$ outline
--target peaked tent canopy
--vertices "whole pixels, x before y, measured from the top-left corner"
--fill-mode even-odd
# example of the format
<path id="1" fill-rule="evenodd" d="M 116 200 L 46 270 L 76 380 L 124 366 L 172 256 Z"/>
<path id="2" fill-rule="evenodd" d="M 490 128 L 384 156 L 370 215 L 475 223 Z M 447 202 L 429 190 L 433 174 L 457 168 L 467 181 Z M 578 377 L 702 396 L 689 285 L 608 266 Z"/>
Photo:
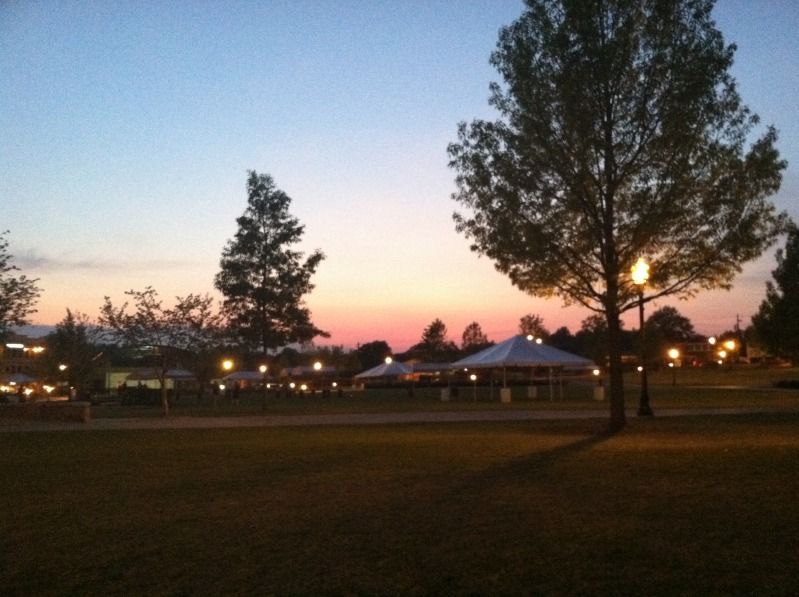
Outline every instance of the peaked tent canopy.
<path id="1" fill-rule="evenodd" d="M 159 379 L 158 371 L 154 369 L 138 369 L 129 374 L 126 379 L 129 380 L 150 380 Z M 178 381 L 191 380 L 195 380 L 195 375 L 190 371 L 183 369 L 170 369 L 165 372 L 164 378 Z"/>
<path id="2" fill-rule="evenodd" d="M 391 377 L 410 374 L 414 372 L 409 366 L 397 361 L 393 361 L 389 363 L 384 363 L 360 373 L 355 376 L 356 379 Z"/>
<path id="3" fill-rule="evenodd" d="M 227 381 L 262 381 L 266 375 L 258 371 L 238 371 L 236 372 L 225 375 L 223 379 Z"/>
<path id="4" fill-rule="evenodd" d="M 453 368 L 495 368 L 518 367 L 553 367 L 576 368 L 592 368 L 596 365 L 589 359 L 563 351 L 553 347 L 542 344 L 538 344 L 524 335 L 518 335 L 451 364 Z"/>

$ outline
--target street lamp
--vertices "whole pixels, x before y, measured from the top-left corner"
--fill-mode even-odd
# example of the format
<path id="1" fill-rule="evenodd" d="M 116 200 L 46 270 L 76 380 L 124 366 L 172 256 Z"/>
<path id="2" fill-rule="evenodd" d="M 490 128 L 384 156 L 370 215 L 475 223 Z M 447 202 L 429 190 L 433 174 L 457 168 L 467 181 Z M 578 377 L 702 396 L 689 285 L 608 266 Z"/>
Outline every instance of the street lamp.
<path id="1" fill-rule="evenodd" d="M 672 348 L 668 350 L 668 355 L 671 360 L 669 366 L 672 370 L 672 385 L 676 387 L 676 362 L 680 355 L 680 351 L 676 348 Z"/>
<path id="2" fill-rule="evenodd" d="M 222 361 L 222 367 L 224 371 L 228 371 L 232 370 L 234 364 L 232 360 L 230 359 L 226 359 Z"/>
<path id="3" fill-rule="evenodd" d="M 646 358 L 645 347 L 644 312 L 644 288 L 649 278 L 649 272 L 650 266 L 640 257 L 631 269 L 631 275 L 633 283 L 638 287 L 639 299 L 639 317 L 641 368 L 641 390 L 638 413 L 638 416 L 652 416 L 653 412 L 649 404 L 647 369 L 645 363 Z"/>
<path id="4" fill-rule="evenodd" d="M 265 411 L 267 406 L 267 397 L 268 390 L 267 379 L 266 375 L 267 375 L 268 368 L 266 364 L 262 364 L 259 366 L 259 370 L 262 374 L 263 394 L 262 410 Z"/>
<path id="5" fill-rule="evenodd" d="M 470 379 L 473 383 L 473 401 L 476 402 L 477 393 L 476 391 L 476 387 L 477 375 L 473 373 L 469 376 Z"/>

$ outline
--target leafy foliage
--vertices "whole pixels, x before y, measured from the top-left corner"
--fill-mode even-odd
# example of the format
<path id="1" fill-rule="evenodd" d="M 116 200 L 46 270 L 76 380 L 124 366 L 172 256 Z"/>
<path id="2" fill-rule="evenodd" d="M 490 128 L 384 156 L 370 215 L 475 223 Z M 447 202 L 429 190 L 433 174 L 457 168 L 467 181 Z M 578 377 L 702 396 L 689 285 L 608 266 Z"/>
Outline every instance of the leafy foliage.
<path id="1" fill-rule="evenodd" d="M 664 359 L 668 349 L 676 344 L 691 341 L 697 336 L 690 319 L 682 315 L 675 307 L 665 306 L 651 313 L 645 323 L 645 331 L 647 355 L 649 359 Z"/>
<path id="2" fill-rule="evenodd" d="M 271 176 L 250 171 L 247 183 L 248 203 L 243 215 L 237 219 L 238 230 L 223 250 L 219 271 L 215 278 L 215 286 L 224 296 L 224 309 L 234 330 L 245 345 L 265 351 L 296 342 L 307 342 L 318 336 L 329 336 L 312 324 L 310 312 L 303 302 L 303 297 L 313 289 L 310 279 L 325 256 L 317 249 L 303 261 L 303 253 L 290 248 L 302 240 L 304 228 L 289 212 L 290 197 L 276 187 Z"/>
<path id="3" fill-rule="evenodd" d="M 519 327 L 519 333 L 523 335 L 531 335 L 537 338 L 541 338 L 545 339 L 549 337 L 550 333 L 544 325 L 543 317 L 535 314 L 527 314 L 520 318 Z"/>
<path id="4" fill-rule="evenodd" d="M 376 340 L 359 345 L 355 352 L 362 368 L 367 369 L 374 367 L 384 362 L 384 359 L 392 354 L 391 348 L 387 342 L 382 340 Z"/>
<path id="5" fill-rule="evenodd" d="M 455 215 L 456 229 L 472 240 L 471 249 L 493 259 L 496 267 L 523 291 L 539 296 L 558 296 L 568 303 L 578 303 L 607 317 L 611 372 L 611 427 L 624 425 L 624 406 L 619 339 L 619 314 L 637 305 L 637 290 L 629 278 L 630 267 L 642 255 L 653 265 L 646 300 L 672 294 L 689 296 L 704 288 L 729 287 L 741 264 L 756 257 L 772 243 L 785 221 L 767 198 L 779 189 L 784 164 L 775 147 L 777 132 L 770 127 L 747 148 L 758 120 L 741 101 L 730 70 L 736 46 L 726 45 L 711 16 L 712 0 L 583 2 L 579 0 L 528 0 L 523 16 L 500 32 L 498 45 L 490 60 L 504 79 L 504 86 L 492 83 L 490 103 L 499 113 L 500 119 L 459 124 L 459 142 L 449 145 L 450 165 L 457 171 L 455 200 L 468 210 Z"/>
<path id="6" fill-rule="evenodd" d="M 777 267 L 772 273 L 773 281 L 768 281 L 766 287 L 766 296 L 758 311 L 751 319 L 758 339 L 775 355 L 787 357 L 795 360 L 799 359 L 799 227 L 791 224 L 784 248 L 777 251 Z"/>
<path id="7" fill-rule="evenodd" d="M 133 311 L 128 312 L 128 301 L 115 308 L 109 297 L 105 297 L 99 321 L 119 341 L 127 346 L 153 349 L 155 358 L 153 363 L 162 391 L 162 404 L 165 414 L 170 413 L 165 381 L 168 370 L 197 358 L 207 366 L 207 357 L 219 343 L 222 329 L 222 318 L 212 309 L 213 299 L 209 296 L 191 294 L 185 297 L 177 297 L 174 308 L 164 307 L 155 290 L 151 286 L 142 291 L 131 290 L 125 293 L 133 299 Z"/>
<path id="8" fill-rule="evenodd" d="M 9 254 L 8 249 L 7 231 L 0 234 L 0 339 L 8 333 L 10 327 L 28 324 L 28 316 L 36 312 L 35 306 L 41 291 L 37 285 L 38 279 L 30 279 L 23 274 L 17 274 L 19 268 L 12 263 L 13 256 Z"/>
<path id="9" fill-rule="evenodd" d="M 92 323 L 88 315 L 67 309 L 65 317 L 56 325 L 54 331 L 45 338 L 47 348 L 45 352 L 46 366 L 51 377 L 55 378 L 65 376 L 69 385 L 76 388 L 79 396 L 83 394 L 103 362 L 104 349 L 100 346 L 101 333 L 98 327 Z M 61 374 L 59 365 L 66 365 L 66 369 Z"/>

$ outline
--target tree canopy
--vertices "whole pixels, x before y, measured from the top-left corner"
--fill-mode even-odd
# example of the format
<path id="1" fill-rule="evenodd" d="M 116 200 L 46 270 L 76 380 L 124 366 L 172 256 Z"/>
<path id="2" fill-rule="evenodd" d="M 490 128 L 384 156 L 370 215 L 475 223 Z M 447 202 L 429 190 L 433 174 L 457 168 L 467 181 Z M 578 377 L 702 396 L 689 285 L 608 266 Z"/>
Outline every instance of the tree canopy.
<path id="1" fill-rule="evenodd" d="M 462 334 L 462 342 L 461 346 L 462 350 L 467 351 L 478 347 L 482 348 L 489 344 L 489 340 L 478 322 L 474 321 L 467 325 Z"/>
<path id="2" fill-rule="evenodd" d="M 69 385 L 77 390 L 78 395 L 84 395 L 95 373 L 102 364 L 103 350 L 99 345 L 100 341 L 100 329 L 92 323 L 88 315 L 67 309 L 64 318 L 56 325 L 54 330 L 46 338 L 47 349 L 45 353 L 45 360 L 49 375 L 54 377 L 64 375 Z M 61 365 L 66 367 L 61 374 Z"/>
<path id="3" fill-rule="evenodd" d="M 110 298 L 106 297 L 98 320 L 118 341 L 127 346 L 150 349 L 152 353 L 152 364 L 161 387 L 162 405 L 165 415 L 169 414 L 166 382 L 168 370 L 194 358 L 194 351 L 208 350 L 220 340 L 221 318 L 212 308 L 213 300 L 207 295 L 190 294 L 185 297 L 176 297 L 175 306 L 171 308 L 164 306 L 155 289 L 147 287 L 142 291 L 129 290 L 125 293 L 133 300 L 132 311 L 127 301 L 118 307 L 114 306 Z"/>
<path id="4" fill-rule="evenodd" d="M 567 303 L 578 303 L 607 318 L 610 361 L 611 428 L 621 428 L 625 418 L 621 367 L 619 314 L 637 305 L 638 290 L 629 278 L 630 267 L 642 256 L 652 265 L 645 301 L 672 294 L 689 296 L 704 288 L 729 288 L 742 263 L 759 256 L 774 240 L 785 222 L 768 198 L 779 189 L 784 164 L 776 148 L 777 131 L 771 127 L 755 138 L 758 119 L 742 102 L 730 71 L 736 46 L 726 44 L 711 16 L 712 0 L 607 0 L 601 3 L 578 0 L 527 0 L 522 17 L 500 31 L 498 45 L 491 58 L 505 84 L 492 83 L 490 103 L 499 113 L 499 120 L 460 123 L 457 142 L 449 145 L 450 165 L 457 171 L 455 200 L 467 210 L 455 215 L 456 228 L 472 241 L 471 249 L 485 255 L 522 290 L 539 297 L 559 296 Z"/>
<path id="5" fill-rule="evenodd" d="M 304 253 L 291 248 L 302 240 L 305 228 L 289 211 L 291 198 L 276 186 L 271 176 L 251 171 L 247 181 L 248 200 L 244 214 L 237 219 L 238 229 L 233 239 L 229 240 L 222 253 L 219 271 L 215 278 L 215 286 L 224 296 L 224 309 L 232 327 L 244 345 L 266 351 L 295 342 L 307 342 L 318 336 L 329 336 L 311 322 L 311 314 L 302 298 L 315 288 L 310 280 L 324 256 L 318 249 L 304 259 Z"/>
<path id="6" fill-rule="evenodd" d="M 776 257 L 777 267 L 772 273 L 773 280 L 766 283 L 766 295 L 757 312 L 751 319 L 757 337 L 772 354 L 790 358 L 795 361 L 799 360 L 799 227 L 791 223 L 784 248 L 778 250 Z"/>
<path id="7" fill-rule="evenodd" d="M 519 325 L 519 333 L 523 335 L 531 335 L 537 338 L 541 338 L 545 339 L 549 337 L 550 333 L 544 325 L 544 321 L 542 317 L 536 314 L 526 314 L 520 318 Z"/>
<path id="8" fill-rule="evenodd" d="M 13 257 L 8 251 L 7 231 L 0 233 L 0 339 L 7 335 L 10 327 L 28 324 L 28 316 L 36 312 L 35 306 L 41 291 L 37 285 L 38 279 L 30 279 L 23 274 L 19 274 L 19 268 L 13 264 Z"/>

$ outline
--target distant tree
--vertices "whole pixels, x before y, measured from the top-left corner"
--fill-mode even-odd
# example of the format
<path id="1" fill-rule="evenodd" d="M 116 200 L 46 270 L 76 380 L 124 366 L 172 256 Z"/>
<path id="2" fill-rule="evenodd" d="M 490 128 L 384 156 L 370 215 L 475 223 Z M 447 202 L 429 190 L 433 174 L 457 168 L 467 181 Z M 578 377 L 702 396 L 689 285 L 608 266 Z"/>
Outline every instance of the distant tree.
<path id="1" fill-rule="evenodd" d="M 411 348 L 408 352 L 410 355 L 419 357 L 429 361 L 443 361 L 450 360 L 458 355 L 458 347 L 451 341 L 447 340 L 447 328 L 442 320 L 437 318 L 424 329 L 422 336 L 421 342 Z"/>
<path id="2" fill-rule="evenodd" d="M 85 395 L 94 376 L 102 364 L 104 350 L 100 345 L 101 335 L 98 327 L 92 323 L 88 315 L 67 309 L 65 317 L 56 325 L 54 330 L 45 339 L 46 346 L 45 359 L 48 376 L 67 380 L 68 385 L 75 388 L 79 396 Z M 59 367 L 63 365 L 67 367 L 62 371 Z"/>
<path id="3" fill-rule="evenodd" d="M 28 316 L 36 312 L 35 306 L 41 291 L 37 285 L 38 279 L 29 279 L 23 274 L 16 274 L 21 270 L 12 263 L 13 257 L 8 251 L 7 231 L 0 233 L 0 340 L 8 334 L 10 327 L 29 324 Z"/>
<path id="4" fill-rule="evenodd" d="M 479 323 L 475 321 L 467 325 L 462 334 L 462 341 L 461 348 L 465 350 L 478 346 L 484 346 L 489 342 Z"/>
<path id="5" fill-rule="evenodd" d="M 647 355 L 648 359 L 662 360 L 666 358 L 666 351 L 675 344 L 693 340 L 696 336 L 693 325 L 689 319 L 681 314 L 674 306 L 664 306 L 653 312 L 647 319 L 645 323 L 645 332 L 647 348 Z"/>
<path id="6" fill-rule="evenodd" d="M 311 315 L 302 298 L 315 288 L 310 280 L 324 256 L 319 249 L 303 260 L 303 253 L 292 249 L 303 238 L 304 226 L 288 212 L 291 201 L 288 195 L 276 187 L 271 177 L 251 171 L 247 182 L 248 204 L 244 214 L 237 219 L 239 229 L 223 250 L 219 272 L 215 278 L 215 286 L 224 296 L 224 309 L 232 327 L 246 346 L 264 352 L 292 343 L 309 341 L 318 336 L 330 336 L 311 323 Z"/>
<path id="7" fill-rule="evenodd" d="M 590 358 L 596 363 L 604 366 L 607 361 L 608 354 L 607 347 L 607 322 L 605 318 L 598 314 L 593 314 L 584 319 L 581 323 L 581 328 L 575 335 L 575 341 L 579 349 L 579 354 Z"/>
<path id="8" fill-rule="evenodd" d="M 526 314 L 520 318 L 519 327 L 519 334 L 527 336 L 527 335 L 531 335 L 537 338 L 547 339 L 550 335 L 544 324 L 543 318 L 535 314 Z"/>
<path id="9" fill-rule="evenodd" d="M 562 326 L 550 335 L 548 339 L 548 344 L 558 349 L 573 353 L 579 353 L 579 347 L 575 337 L 566 326 Z"/>
<path id="10" fill-rule="evenodd" d="M 457 171 L 455 199 L 469 211 L 455 215 L 457 229 L 472 240 L 472 249 L 493 259 L 496 267 L 521 289 L 535 296 L 559 296 L 569 303 L 577 303 L 605 317 L 610 361 L 610 428 L 615 431 L 625 424 L 620 314 L 638 306 L 638 290 L 630 278 L 630 267 L 642 256 L 652 263 L 646 301 L 673 294 L 689 297 L 702 289 L 729 288 L 742 263 L 753 260 L 772 244 L 785 221 L 767 198 L 778 190 L 786 163 L 779 158 L 773 127 L 757 139 L 752 132 L 758 120 L 742 102 L 730 71 L 736 46 L 726 44 L 712 17 L 712 0 L 628 1 L 527 0 L 522 17 L 500 31 L 498 45 L 490 60 L 504 79 L 504 86 L 492 83 L 490 104 L 499 112 L 500 119 L 459 124 L 458 143 L 449 145 L 450 165 Z"/>
<path id="11" fill-rule="evenodd" d="M 799 361 L 799 227 L 791 223 L 784 248 L 780 249 L 776 254 L 777 266 L 772 272 L 773 281 L 768 281 L 766 285 L 766 296 L 758 311 L 751 319 L 757 337 L 771 354 Z"/>
<path id="12" fill-rule="evenodd" d="M 386 357 L 392 354 L 391 348 L 387 342 L 383 340 L 376 340 L 360 345 L 355 351 L 357 356 L 363 369 L 369 369 L 383 363 Z"/>
<path id="13" fill-rule="evenodd" d="M 192 359 L 192 351 L 206 349 L 212 345 L 219 332 L 219 319 L 211 310 L 212 299 L 208 296 L 192 295 L 176 298 L 176 305 L 172 308 L 165 308 L 153 287 L 148 287 L 143 291 L 129 291 L 125 293 L 133 300 L 133 312 L 128 312 L 129 302 L 125 302 L 119 307 L 114 307 L 109 297 L 105 297 L 99 321 L 122 344 L 131 347 L 148 348 L 153 351 L 153 367 L 161 388 L 161 401 L 165 416 L 169 414 L 169 406 L 166 383 L 168 370 Z"/>

